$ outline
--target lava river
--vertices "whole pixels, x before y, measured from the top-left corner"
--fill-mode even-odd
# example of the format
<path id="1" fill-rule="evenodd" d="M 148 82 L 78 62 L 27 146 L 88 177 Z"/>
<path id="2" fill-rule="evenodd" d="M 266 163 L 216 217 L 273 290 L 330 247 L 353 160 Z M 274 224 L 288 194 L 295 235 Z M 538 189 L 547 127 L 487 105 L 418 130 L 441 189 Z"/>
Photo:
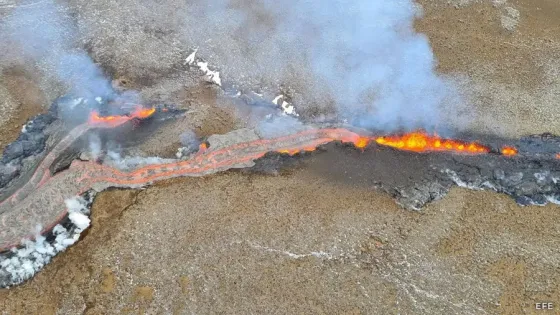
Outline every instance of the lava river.
<path id="1" fill-rule="evenodd" d="M 41 232 L 46 232 L 63 219 L 67 213 L 64 204 L 64 200 L 81 194 L 91 189 L 101 191 L 109 187 L 135 188 L 148 185 L 157 181 L 182 176 L 202 176 L 234 168 L 242 168 L 254 166 L 254 161 L 269 152 L 278 152 L 292 155 L 302 151 L 313 151 L 319 146 L 335 141 L 354 144 L 357 148 L 363 148 L 372 143 L 415 152 L 442 151 L 465 154 L 487 154 L 491 149 L 476 142 L 465 142 L 457 140 L 444 139 L 421 132 L 417 132 L 396 136 L 367 137 L 343 128 L 325 128 L 309 129 L 290 135 L 269 139 L 256 139 L 227 146 L 214 148 L 211 143 L 209 148 L 202 146 L 198 153 L 186 160 L 177 160 L 171 163 L 150 165 L 126 172 L 90 161 L 74 161 L 68 169 L 53 175 L 49 169 L 55 159 L 75 141 L 91 129 L 106 128 L 114 128 L 134 119 L 146 119 L 156 112 L 156 108 L 139 108 L 129 115 L 123 116 L 101 116 L 93 111 L 87 123 L 80 125 L 70 132 L 67 137 L 61 140 L 41 162 L 28 182 L 0 204 L 0 252 L 21 243 L 22 239 L 32 238 L 38 224 L 42 227 Z M 502 155 L 515 155 L 514 150 L 508 149 Z"/>

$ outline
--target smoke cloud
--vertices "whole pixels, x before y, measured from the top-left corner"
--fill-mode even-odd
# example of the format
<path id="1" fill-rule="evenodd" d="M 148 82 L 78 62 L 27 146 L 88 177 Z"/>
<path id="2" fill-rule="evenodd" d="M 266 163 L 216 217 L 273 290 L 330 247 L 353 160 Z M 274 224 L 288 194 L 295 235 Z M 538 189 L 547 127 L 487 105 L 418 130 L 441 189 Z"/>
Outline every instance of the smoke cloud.
<path id="1" fill-rule="evenodd" d="M 72 22 L 67 8 L 57 5 L 51 0 L 30 2 L 22 1 L 0 24 L 0 35 L 5 45 L 13 45 L 18 53 L 29 59 L 51 70 L 60 82 L 64 84 L 72 95 L 93 99 L 98 96 L 106 99 L 112 97 L 114 93 L 109 80 L 104 76 L 103 72 L 81 48 L 76 45 L 77 30 Z"/>
<path id="2" fill-rule="evenodd" d="M 268 83 L 275 81 L 271 77 L 280 78 L 282 85 L 296 86 L 303 81 L 299 92 L 308 95 L 303 101 L 333 101 L 339 114 L 353 123 L 365 127 L 388 130 L 422 128 L 432 130 L 442 123 L 441 112 L 444 106 L 452 106 L 460 101 L 453 85 L 435 73 L 436 62 L 427 37 L 414 31 L 414 19 L 421 17 L 421 8 L 411 0 L 386 1 L 382 0 L 297 0 L 281 1 L 267 0 L 253 1 L 231 0 L 214 0 L 200 3 L 189 15 L 199 17 L 186 22 L 194 30 L 204 30 L 204 39 L 192 33 L 187 34 L 190 40 L 200 44 L 200 53 L 212 56 L 224 65 L 224 75 L 240 80 L 252 75 Z"/>
<path id="3" fill-rule="evenodd" d="M 420 128 L 442 131 L 448 118 L 444 113 L 460 111 L 453 108 L 463 104 L 454 84 L 435 73 L 436 62 L 427 37 L 414 31 L 414 21 L 421 16 L 421 8 L 411 0 L 355 0 L 350 2 L 341 0 L 192 0 L 187 3 L 178 1 L 145 3 L 137 0 L 124 0 L 117 3 L 105 0 L 79 0 L 63 6 L 47 0 L 34 5 L 21 5 L 0 23 L 0 36 L 16 43 L 29 58 L 52 64 L 59 79 L 67 85 L 71 92 L 81 96 L 110 98 L 113 93 L 110 83 L 99 68 L 79 46 L 79 41 L 88 40 L 96 57 L 111 56 L 112 68 L 129 69 L 129 75 L 142 77 L 169 71 L 172 58 L 161 58 L 162 54 L 198 48 L 198 54 L 220 70 L 224 80 L 244 86 L 263 88 L 265 95 L 281 92 L 289 96 L 300 113 L 311 107 L 319 107 L 313 114 L 318 116 L 334 108 L 338 115 L 355 125 L 389 131 Z M 69 10 L 79 12 L 79 33 L 70 17 Z"/>

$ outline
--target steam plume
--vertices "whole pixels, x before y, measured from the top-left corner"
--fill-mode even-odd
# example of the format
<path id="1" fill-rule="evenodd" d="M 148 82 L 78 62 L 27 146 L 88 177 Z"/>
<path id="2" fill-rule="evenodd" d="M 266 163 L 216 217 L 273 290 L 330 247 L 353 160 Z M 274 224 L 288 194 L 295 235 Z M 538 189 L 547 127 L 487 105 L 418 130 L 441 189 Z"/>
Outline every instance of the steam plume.
<path id="1" fill-rule="evenodd" d="M 190 40 L 200 44 L 201 54 L 210 54 L 224 64 L 224 73 L 231 77 L 241 72 L 240 79 L 248 74 L 266 78 L 283 76 L 283 83 L 305 81 L 305 90 L 300 93 L 310 95 L 313 100 L 324 100 L 326 95 L 335 103 L 339 113 L 358 125 L 384 130 L 423 128 L 430 130 L 441 124 L 440 115 L 443 106 L 458 103 L 458 97 L 453 85 L 436 74 L 435 70 L 436 62 L 427 38 L 423 35 L 416 33 L 413 27 L 414 20 L 421 15 L 421 9 L 411 0 L 386 1 L 382 0 L 298 0 L 280 1 L 268 0 L 252 1 L 230 0 L 215 0 L 197 3 L 199 18 L 186 23 L 197 23 L 196 29 L 204 29 L 204 37 L 213 39 L 208 42 L 194 34 L 187 34 Z"/>
<path id="2" fill-rule="evenodd" d="M 51 0 L 32 3 L 23 1 L 0 24 L 0 34 L 5 44 L 14 44 L 19 53 L 30 59 L 51 69 L 56 76 L 69 90 L 72 95 L 93 99 L 97 97 L 110 98 L 114 93 L 110 83 L 104 76 L 102 71 L 85 52 L 75 45 L 77 34 L 66 8 L 57 5 Z"/>

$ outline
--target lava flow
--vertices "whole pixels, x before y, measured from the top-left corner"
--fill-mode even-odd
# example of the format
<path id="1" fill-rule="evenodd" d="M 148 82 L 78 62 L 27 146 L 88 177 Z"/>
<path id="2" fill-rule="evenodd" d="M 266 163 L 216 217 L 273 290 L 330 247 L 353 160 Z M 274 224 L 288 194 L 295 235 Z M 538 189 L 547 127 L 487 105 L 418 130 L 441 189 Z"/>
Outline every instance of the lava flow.
<path id="1" fill-rule="evenodd" d="M 30 180 L 14 194 L 0 204 L 0 208 L 10 208 L 0 212 L 0 250 L 18 244 L 20 240 L 31 237 L 27 234 L 40 222 L 44 227 L 53 227 L 65 214 L 63 199 L 69 196 L 79 195 L 90 189 L 101 190 L 111 187 L 126 187 L 133 188 L 149 185 L 156 181 L 182 176 L 202 176 L 234 168 L 251 167 L 256 159 L 263 157 L 268 152 L 278 152 L 292 155 L 304 151 L 314 151 L 317 147 L 335 141 L 352 144 L 358 148 L 364 148 L 371 143 L 415 152 L 444 151 L 453 153 L 474 154 L 490 153 L 490 148 L 474 142 L 466 142 L 458 140 L 444 139 L 437 136 L 430 136 L 422 132 L 415 132 L 397 136 L 385 136 L 379 137 L 365 136 L 343 128 L 310 129 L 289 135 L 271 139 L 260 139 L 238 143 L 224 147 L 218 148 L 201 144 L 199 152 L 187 160 L 179 160 L 166 164 L 147 165 L 131 172 L 125 172 L 92 162 L 74 161 L 70 168 L 55 175 L 50 173 L 49 168 L 55 159 L 63 153 L 73 142 L 90 129 L 97 128 L 113 128 L 136 118 L 141 119 L 152 116 L 157 109 L 137 107 L 136 111 L 124 116 L 101 116 L 94 111 L 91 115 L 88 123 L 78 126 L 56 145 L 38 167 Z M 45 205 L 44 199 L 53 201 L 50 206 Z M 502 155 L 512 155 L 510 151 L 502 151 Z"/>
<path id="2" fill-rule="evenodd" d="M 113 128 L 133 119 L 145 119 L 153 115 L 156 111 L 156 107 L 148 108 L 143 108 L 142 106 L 138 105 L 134 111 L 127 115 L 120 115 L 100 116 L 99 112 L 93 111 L 91 113 L 88 122 L 91 125 L 105 125 L 106 127 Z"/>
<path id="3" fill-rule="evenodd" d="M 333 134 L 332 141 L 339 140 L 343 142 L 351 142 L 358 148 L 364 148 L 372 141 L 380 145 L 387 146 L 402 150 L 417 152 L 444 151 L 467 154 L 476 154 L 489 153 L 491 149 L 476 142 L 466 142 L 458 140 L 446 139 L 441 138 L 437 135 L 431 136 L 424 132 L 419 131 L 408 133 L 402 135 L 374 137 L 366 137 L 355 134 L 355 136 L 347 136 L 336 135 L 333 128 L 330 134 Z M 300 150 L 290 149 L 284 149 L 277 152 L 293 155 L 301 151 L 314 151 L 316 147 L 307 147 Z M 504 153 L 504 155 L 512 155 L 510 154 Z"/>
<path id="4" fill-rule="evenodd" d="M 506 146 L 502 148 L 501 153 L 506 156 L 513 156 L 517 155 L 518 152 L 516 148 L 508 146 Z"/>
<path id="5" fill-rule="evenodd" d="M 262 139 L 252 132 L 220 136 L 227 139 L 210 140 L 201 144 L 197 153 L 184 160 L 176 160 L 163 164 L 150 164 L 128 172 L 92 161 L 74 160 L 69 167 L 55 174 L 51 173 L 51 166 L 76 141 L 92 129 L 107 128 L 114 128 L 129 121 L 138 121 L 150 117 L 156 112 L 156 108 L 143 108 L 138 106 L 134 111 L 126 115 L 101 116 L 96 112 L 92 112 L 87 123 L 78 126 L 56 144 L 39 164 L 27 182 L 14 193 L 0 203 L 0 254 L 20 245 L 27 240 L 33 240 L 39 231 L 42 235 L 51 232 L 69 215 L 65 202 L 69 198 L 81 195 L 88 191 L 102 191 L 111 187 L 119 188 L 138 188 L 150 185 L 157 181 L 186 176 L 204 176 L 232 169 L 253 167 L 256 160 L 263 157 L 269 152 L 276 152 L 293 155 L 303 151 L 313 151 L 325 144 L 336 141 L 353 144 L 356 148 L 363 149 L 371 144 L 416 152 L 447 152 L 457 154 L 473 154 L 498 153 L 488 147 L 476 142 L 468 142 L 431 136 L 423 132 L 414 132 L 401 135 L 375 136 L 360 134 L 344 128 L 321 128 L 309 129 L 276 138 Z M 10 274 L 4 273 L 4 281 L 0 272 L 0 287 L 19 283 L 26 278 L 9 278 Z M 516 155 L 518 150 L 513 147 L 503 147 L 500 155 L 507 156 Z"/>
<path id="6" fill-rule="evenodd" d="M 390 136 L 378 137 L 374 140 L 380 145 L 388 146 L 403 150 L 418 152 L 435 151 L 445 151 L 475 154 L 486 153 L 491 152 L 489 148 L 478 143 L 474 142 L 466 142 L 458 140 L 443 139 L 436 135 L 431 136 L 423 132 L 413 132 L 398 136 Z"/>

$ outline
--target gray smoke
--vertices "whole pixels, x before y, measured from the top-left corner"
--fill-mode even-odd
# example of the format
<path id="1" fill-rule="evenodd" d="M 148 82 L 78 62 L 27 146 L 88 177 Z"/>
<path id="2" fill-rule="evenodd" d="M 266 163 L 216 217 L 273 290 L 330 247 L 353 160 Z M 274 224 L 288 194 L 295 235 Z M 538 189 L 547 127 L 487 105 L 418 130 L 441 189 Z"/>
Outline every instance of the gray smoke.
<path id="1" fill-rule="evenodd" d="M 279 79 L 282 85 L 296 85 L 303 81 L 300 92 L 309 96 L 302 101 L 333 101 L 340 115 L 357 125 L 384 130 L 423 128 L 430 130 L 440 126 L 440 114 L 444 107 L 455 106 L 460 100 L 453 84 L 441 78 L 435 71 L 436 62 L 427 37 L 414 31 L 413 21 L 421 15 L 421 9 L 411 0 L 386 1 L 382 0 L 293 0 L 285 1 L 263 0 L 250 1 L 236 0 L 198 1 L 196 9 L 191 9 L 186 23 L 190 30 L 185 33 L 190 41 L 200 45 L 200 53 L 209 55 L 224 65 L 224 75 L 236 79 L 253 76 L 262 82 L 274 83 L 274 78 Z"/>
<path id="2" fill-rule="evenodd" d="M 200 143 L 200 141 L 194 132 L 195 131 L 189 130 L 185 131 L 179 135 L 179 138 L 181 145 L 186 146 L 192 146 L 197 148 Z"/>
<path id="3" fill-rule="evenodd" d="M 3 45 L 12 45 L 18 53 L 52 71 L 57 78 L 68 90 L 72 95 L 89 98 L 101 97 L 105 99 L 112 97 L 114 93 L 109 80 L 105 77 L 102 71 L 82 49 L 76 43 L 77 31 L 71 19 L 67 8 L 58 5 L 51 0 L 29 2 L 23 1 L 5 18 L 0 22 L 0 34 Z"/>

